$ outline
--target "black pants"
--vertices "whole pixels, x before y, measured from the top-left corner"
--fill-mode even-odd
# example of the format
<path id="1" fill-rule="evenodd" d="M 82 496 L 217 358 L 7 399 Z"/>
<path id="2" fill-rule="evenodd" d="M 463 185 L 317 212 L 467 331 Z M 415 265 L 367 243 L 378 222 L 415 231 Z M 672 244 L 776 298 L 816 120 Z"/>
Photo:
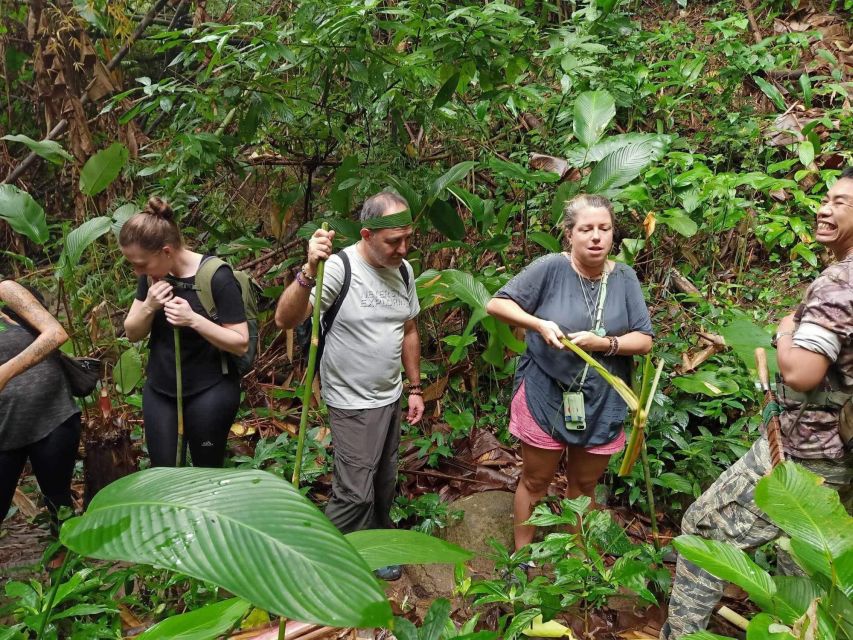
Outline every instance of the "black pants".
<path id="1" fill-rule="evenodd" d="M 58 508 L 64 506 L 73 507 L 70 488 L 80 436 L 81 425 L 80 414 L 76 413 L 62 423 L 47 436 L 36 442 L 18 449 L 0 451 L 0 521 L 5 518 L 11 505 L 20 476 L 28 458 L 46 503 L 54 519 Z"/>
<path id="2" fill-rule="evenodd" d="M 189 445 L 193 465 L 199 467 L 221 467 L 224 461 L 227 437 L 239 406 L 240 396 L 239 380 L 224 375 L 216 385 L 196 394 L 184 397 L 183 403 L 185 443 Z M 143 391 L 143 413 L 145 434 L 151 466 L 175 466 L 177 443 L 177 402 L 175 398 L 161 394 L 146 384 Z"/>
<path id="3" fill-rule="evenodd" d="M 389 513 L 395 499 L 400 433 L 401 408 L 399 400 L 384 407 L 352 410 L 329 407 L 329 412 L 334 452 L 334 470 L 332 495 L 326 507 L 325 514 L 343 533 L 366 529 L 393 528 Z"/>

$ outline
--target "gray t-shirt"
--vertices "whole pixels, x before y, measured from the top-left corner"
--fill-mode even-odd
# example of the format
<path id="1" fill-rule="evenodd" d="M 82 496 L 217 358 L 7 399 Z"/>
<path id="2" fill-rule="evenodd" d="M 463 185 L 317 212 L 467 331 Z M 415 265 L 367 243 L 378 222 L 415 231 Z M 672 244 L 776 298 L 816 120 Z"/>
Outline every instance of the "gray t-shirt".
<path id="1" fill-rule="evenodd" d="M 355 244 L 344 249 L 352 266 L 350 286 L 330 331 L 326 334 L 323 355 L 320 365 L 321 393 L 327 404 L 339 409 L 365 409 L 385 406 L 399 399 L 402 393 L 401 356 L 405 322 L 416 317 L 420 310 L 411 264 L 404 262 L 410 276 L 408 290 L 398 268 L 374 268 L 361 256 Z M 344 275 L 343 262 L 335 254 L 325 264 L 321 310 L 324 314 L 342 289 Z M 310 304 L 314 304 L 315 289 L 311 289 Z"/>
<path id="2" fill-rule="evenodd" d="M 560 351 L 548 346 L 537 332 L 526 331 L 527 349 L 520 359 L 516 373 L 515 390 L 524 381 L 528 408 L 539 426 L 557 440 L 577 446 L 590 447 L 610 442 L 618 436 L 627 412 L 625 402 L 600 375 L 590 368 L 582 387 L 587 425 L 584 431 L 567 431 L 565 427 L 562 400 L 563 391 L 580 391 L 584 362 L 568 350 Z M 497 292 L 496 297 L 511 299 L 527 312 L 541 319 L 555 321 L 565 333 L 593 329 L 600 280 L 592 284 L 580 278 L 564 254 L 551 254 L 536 260 Z M 625 264 L 617 263 L 608 277 L 602 322 L 607 335 L 619 336 L 636 331 L 653 335 L 649 313 L 635 272 Z M 596 352 L 593 356 L 610 371 L 629 383 L 631 356 L 606 356 Z"/>
<path id="3" fill-rule="evenodd" d="M 66 379 L 56 356 L 52 355 L 11 379 L 0 393 L 0 451 L 18 449 L 39 441 L 80 410 L 72 398 Z M 4 319 L 5 328 L 0 328 L 0 365 L 18 355 L 34 341 L 33 335 L 27 330 Z"/>

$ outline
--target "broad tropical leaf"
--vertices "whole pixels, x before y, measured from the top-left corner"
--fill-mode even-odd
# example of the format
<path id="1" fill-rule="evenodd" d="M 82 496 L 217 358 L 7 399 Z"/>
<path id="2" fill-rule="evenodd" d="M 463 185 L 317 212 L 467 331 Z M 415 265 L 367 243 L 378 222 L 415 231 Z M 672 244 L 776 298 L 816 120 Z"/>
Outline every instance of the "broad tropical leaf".
<path id="1" fill-rule="evenodd" d="M 780 111 L 785 111 L 787 108 L 784 98 L 779 90 L 775 86 L 759 76 L 752 75 L 752 79 L 762 91 L 773 103 Z"/>
<path id="2" fill-rule="evenodd" d="M 61 267 L 68 276 L 68 271 L 77 265 L 87 247 L 110 230 L 112 223 L 111 217 L 100 216 L 87 220 L 67 235 L 60 262 Z"/>
<path id="3" fill-rule="evenodd" d="M 586 148 L 590 148 L 598 142 L 615 115 L 615 103 L 613 98 L 607 91 L 588 91 L 579 95 L 574 105 L 574 117 L 573 128 L 576 139 Z"/>
<path id="4" fill-rule="evenodd" d="M 723 636 L 706 631 L 703 630 L 686 635 L 682 636 L 682 640 L 735 640 L 732 638 L 727 636 Z"/>
<path id="5" fill-rule="evenodd" d="M 384 566 L 396 564 L 455 564 L 470 560 L 474 555 L 458 546 L 431 536 L 413 530 L 385 530 L 379 529 L 352 532 L 344 536 L 359 553 L 371 569 L 376 569 Z"/>
<path id="6" fill-rule="evenodd" d="M 630 144 L 620 148 L 608 155 L 595 166 L 589 176 L 586 190 L 591 193 L 611 193 L 634 180 L 641 172 L 647 168 L 657 155 L 655 145 L 649 141 L 644 143 Z"/>
<path id="7" fill-rule="evenodd" d="M 80 189 L 85 195 L 93 196 L 103 191 L 115 180 L 127 162 L 129 155 L 127 147 L 120 143 L 114 143 L 107 148 L 98 152 L 88 159 L 80 173 Z"/>
<path id="8" fill-rule="evenodd" d="M 119 392 L 125 394 L 130 394 L 142 378 L 142 360 L 139 352 L 135 347 L 131 347 L 122 353 L 115 366 L 113 372 L 114 381 Z"/>
<path id="9" fill-rule="evenodd" d="M 853 520 L 842 506 L 837 492 L 823 486 L 823 479 L 800 466 L 790 461 L 776 467 L 771 474 L 759 481 L 755 493 L 756 504 L 784 531 L 793 539 L 797 539 L 821 551 L 829 558 L 838 557 L 853 550 Z"/>
<path id="10" fill-rule="evenodd" d="M 25 236 L 33 242 L 40 245 L 45 243 L 48 239 L 48 230 L 44 210 L 29 194 L 12 185 L 0 185 L 0 218 L 6 220 L 14 231 Z"/>
<path id="11" fill-rule="evenodd" d="M 594 162 L 598 162 L 611 153 L 630 144 L 636 144 L 649 143 L 656 149 L 655 160 L 660 159 L 664 154 L 671 140 L 671 136 L 655 134 L 635 133 L 628 133 L 609 136 L 588 149 L 582 147 L 570 149 L 565 157 L 569 165 L 576 167 L 581 167 Z"/>
<path id="12" fill-rule="evenodd" d="M 460 73 L 456 72 L 447 79 L 435 96 L 432 106 L 433 110 L 440 108 L 450 100 L 455 92 L 458 86 L 460 78 Z"/>
<path id="13" fill-rule="evenodd" d="M 170 617 L 155 625 L 136 637 L 136 640 L 214 640 L 229 631 L 246 613 L 251 605 L 246 601 L 239 598 L 234 598 L 205 606 L 196 610 Z"/>
<path id="14" fill-rule="evenodd" d="M 746 640 L 794 640 L 794 636 L 785 631 L 777 632 L 771 630 L 780 626 L 774 618 L 768 614 L 764 613 L 757 613 L 749 622 L 746 634 Z"/>
<path id="15" fill-rule="evenodd" d="M 768 366 L 772 380 L 778 369 L 775 351 L 771 346 L 771 336 L 766 330 L 756 324 L 746 315 L 738 315 L 732 322 L 717 329 L 727 343 L 750 371 L 754 372 L 756 367 L 755 360 L 755 349 L 759 347 L 765 348 L 767 356 Z"/>
<path id="16" fill-rule="evenodd" d="M 730 544 L 691 535 L 682 535 L 674 540 L 675 547 L 684 558 L 720 578 L 733 583 L 745 590 L 751 599 L 765 611 L 775 613 L 789 622 L 797 617 L 798 612 L 785 602 L 774 598 L 776 587 L 770 575 L 753 562 L 744 552 Z"/>
<path id="17" fill-rule="evenodd" d="M 733 369 L 724 367 L 714 370 L 702 370 L 690 374 L 674 377 L 671 382 L 680 389 L 692 394 L 701 394 L 713 397 L 735 394 L 739 391 L 739 386 L 732 377 Z"/>
<path id="18" fill-rule="evenodd" d="M 434 199 L 440 197 L 444 191 L 448 186 L 457 182 L 466 176 L 478 163 L 474 161 L 465 161 L 457 164 L 440 177 L 430 186 L 429 193 L 430 199 Z M 406 195 L 401 193 L 404 197 Z"/>
<path id="19" fill-rule="evenodd" d="M 427 214 L 434 227 L 445 236 L 451 240 L 462 241 L 465 237 L 465 226 L 455 207 L 448 202 L 440 199 L 434 202 L 428 210 Z"/>
<path id="20" fill-rule="evenodd" d="M 21 134 L 19 135 L 5 135 L 1 139 L 23 143 L 32 151 L 43 158 L 54 164 L 61 165 L 65 161 L 73 161 L 73 157 L 67 152 L 62 147 L 58 142 L 51 140 L 46 140 L 40 141 L 34 140 L 25 135 Z"/>
<path id="21" fill-rule="evenodd" d="M 356 185 L 359 181 L 358 160 L 357 156 L 347 156 L 343 160 L 335 173 L 335 182 L 329 197 L 329 201 L 332 209 L 338 213 L 345 216 L 349 216 L 352 208 L 352 195 Z"/>
<path id="22" fill-rule="evenodd" d="M 559 253 L 561 250 L 560 240 L 548 233 L 543 231 L 534 231 L 527 234 L 528 239 L 531 240 L 544 248 L 551 253 Z"/>
<path id="23" fill-rule="evenodd" d="M 323 514 L 290 484 L 272 474 L 260 471 L 192 468 L 153 468 L 120 479 L 98 493 L 83 516 L 67 520 L 61 531 L 61 541 L 76 553 L 101 559 L 151 564 L 212 582 L 263 609 L 290 618 L 334 626 L 388 626 L 393 616 L 385 596 L 363 559 Z"/>
<path id="24" fill-rule="evenodd" d="M 111 226 L 114 236 L 118 239 L 121 229 L 126 221 L 141 210 L 136 204 L 130 203 L 119 206 L 113 213 Z"/>

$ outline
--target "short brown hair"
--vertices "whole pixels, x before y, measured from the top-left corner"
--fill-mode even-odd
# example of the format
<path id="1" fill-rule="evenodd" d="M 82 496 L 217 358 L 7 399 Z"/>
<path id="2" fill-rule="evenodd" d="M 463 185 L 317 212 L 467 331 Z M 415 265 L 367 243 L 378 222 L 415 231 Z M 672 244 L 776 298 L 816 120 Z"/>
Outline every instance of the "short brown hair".
<path id="1" fill-rule="evenodd" d="M 180 248 L 183 244 L 182 236 L 174 219 L 174 213 L 168 203 L 158 197 L 154 196 L 149 199 L 145 209 L 131 217 L 122 227 L 119 236 L 119 244 L 124 247 L 135 245 L 147 251 L 159 251 L 165 246 Z"/>

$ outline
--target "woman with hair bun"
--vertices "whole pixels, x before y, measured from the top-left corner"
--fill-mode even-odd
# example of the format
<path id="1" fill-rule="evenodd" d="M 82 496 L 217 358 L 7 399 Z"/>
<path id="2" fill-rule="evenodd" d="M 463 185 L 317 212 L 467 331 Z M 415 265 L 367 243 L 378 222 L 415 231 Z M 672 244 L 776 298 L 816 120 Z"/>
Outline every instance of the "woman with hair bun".
<path id="1" fill-rule="evenodd" d="M 241 356 L 248 349 L 249 332 L 239 284 L 228 266 L 219 267 L 212 278 L 211 289 L 218 316 L 215 320 L 204 311 L 194 281 L 200 265 L 208 256 L 189 250 L 184 244 L 171 207 L 159 197 L 152 197 L 143 211 L 132 216 L 122 227 L 119 237 L 120 248 L 138 276 L 137 293 L 124 323 L 127 337 L 133 341 L 141 340 L 150 334 L 146 384 L 143 390 L 143 412 L 145 435 L 152 466 L 175 466 L 177 444 L 177 411 L 174 328 L 180 329 L 185 439 L 195 466 L 218 467 L 223 465 L 227 437 L 238 408 L 240 396 L 239 375 L 236 366 L 224 366 L 223 353 Z"/>
<path id="2" fill-rule="evenodd" d="M 510 432 L 522 442 L 522 474 L 515 496 L 514 513 L 516 550 L 532 541 L 535 527 L 523 524 L 530 516 L 534 506 L 546 493 L 565 451 L 567 458 L 567 499 L 585 495 L 595 500 L 594 490 L 612 455 L 626 446 L 622 427 L 628 407 L 606 381 L 560 342 L 565 337 L 591 354 L 612 373 L 629 381 L 631 356 L 649 353 L 652 345 L 652 326 L 637 276 L 630 267 L 607 258 L 614 244 L 614 211 L 609 199 L 598 195 L 579 195 L 566 204 L 564 215 L 564 234 L 567 251 L 539 258 L 497 292 L 486 308 L 489 313 L 504 322 L 527 329 L 526 338 L 527 349 L 519 361 L 511 407 Z"/>

